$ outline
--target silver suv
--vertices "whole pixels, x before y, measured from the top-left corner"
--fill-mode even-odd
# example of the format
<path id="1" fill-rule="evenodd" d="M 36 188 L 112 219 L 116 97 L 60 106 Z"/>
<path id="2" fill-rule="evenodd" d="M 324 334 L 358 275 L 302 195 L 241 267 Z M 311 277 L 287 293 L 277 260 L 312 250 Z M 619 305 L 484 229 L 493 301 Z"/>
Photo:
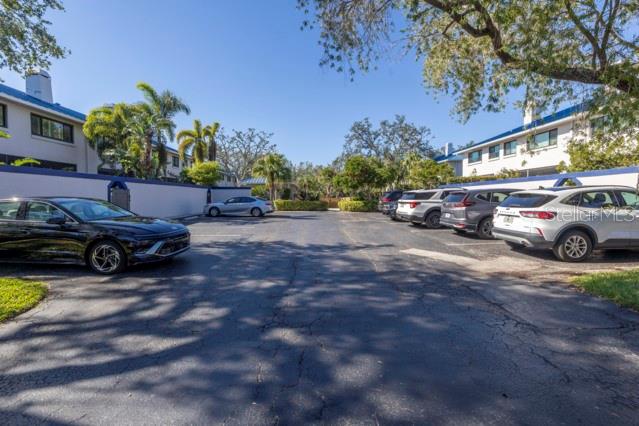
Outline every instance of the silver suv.
<path id="1" fill-rule="evenodd" d="M 639 246 L 639 197 L 635 188 L 618 186 L 583 186 L 554 188 L 524 191 L 513 193 L 496 209 L 493 231 L 494 237 L 504 240 L 512 246 L 519 246 L 552 249 L 556 257 L 563 261 L 577 262 L 587 259 L 594 249 L 610 249 L 635 247 Z"/>
<path id="2" fill-rule="evenodd" d="M 443 201 L 451 192 L 460 190 L 461 188 L 447 189 L 405 191 L 403 195 L 398 201 L 396 216 L 402 220 L 408 221 L 415 225 L 424 225 L 429 228 L 440 228 L 441 206 Z"/>

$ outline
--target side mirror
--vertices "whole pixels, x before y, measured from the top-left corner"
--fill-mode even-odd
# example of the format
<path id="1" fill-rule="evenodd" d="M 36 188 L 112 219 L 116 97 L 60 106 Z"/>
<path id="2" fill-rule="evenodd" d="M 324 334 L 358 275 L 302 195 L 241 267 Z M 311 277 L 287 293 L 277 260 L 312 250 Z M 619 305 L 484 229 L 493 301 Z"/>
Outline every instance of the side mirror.
<path id="1" fill-rule="evenodd" d="M 46 222 L 47 224 L 58 225 L 62 225 L 66 223 L 66 218 L 63 216 L 55 216 L 57 217 L 52 217 L 47 220 Z"/>

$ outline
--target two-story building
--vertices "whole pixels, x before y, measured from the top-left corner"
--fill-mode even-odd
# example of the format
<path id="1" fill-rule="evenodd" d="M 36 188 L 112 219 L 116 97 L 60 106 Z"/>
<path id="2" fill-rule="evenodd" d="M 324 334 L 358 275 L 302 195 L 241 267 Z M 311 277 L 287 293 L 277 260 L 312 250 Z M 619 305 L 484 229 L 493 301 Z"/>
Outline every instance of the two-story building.
<path id="1" fill-rule="evenodd" d="M 450 163 L 458 176 L 478 176 L 495 175 L 505 170 L 516 170 L 523 176 L 542 175 L 556 173 L 558 167 L 562 162 L 568 165 L 570 160 L 567 151 L 568 143 L 575 137 L 590 137 L 590 126 L 583 126 L 583 107 L 579 105 L 564 109 L 544 117 L 539 117 L 529 112 L 524 115 L 524 121 L 523 125 L 454 151 L 449 148 L 444 154 L 435 158 L 436 161 Z"/>
<path id="2" fill-rule="evenodd" d="M 51 77 L 44 71 L 26 77 L 26 93 L 0 83 L 0 129 L 11 136 L 7 139 L 0 139 L 0 162 L 10 164 L 16 160 L 29 157 L 40 161 L 40 167 L 90 173 L 96 173 L 100 160 L 96 152 L 88 143 L 82 131 L 85 115 L 53 102 Z"/>
<path id="3" fill-rule="evenodd" d="M 9 164 L 24 158 L 32 158 L 39 161 L 38 167 L 76 172 L 114 174 L 115 172 L 106 168 L 100 168 L 101 161 L 97 153 L 89 144 L 82 130 L 86 118 L 85 114 L 71 109 L 54 102 L 51 77 L 47 72 L 42 71 L 27 76 L 25 92 L 0 84 L 0 129 L 11 137 L 7 139 L 0 138 L 0 163 Z M 183 169 L 194 165 L 190 156 L 181 161 L 177 150 L 167 146 L 168 154 L 166 180 L 177 181 Z M 225 172 L 218 186 L 235 186 L 237 182 L 230 173 Z"/>

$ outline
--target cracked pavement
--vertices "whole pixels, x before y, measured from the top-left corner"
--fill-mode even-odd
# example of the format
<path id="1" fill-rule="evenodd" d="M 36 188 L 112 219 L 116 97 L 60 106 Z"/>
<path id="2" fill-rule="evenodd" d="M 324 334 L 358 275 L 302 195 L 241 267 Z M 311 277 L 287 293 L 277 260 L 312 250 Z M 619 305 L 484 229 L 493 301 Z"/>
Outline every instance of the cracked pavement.
<path id="1" fill-rule="evenodd" d="M 580 266 L 556 263 L 548 254 L 512 251 L 499 242 L 486 242 L 440 230 L 432 231 L 390 221 L 376 214 L 326 213 L 279 213 L 260 220 L 249 218 L 202 219 L 191 223 L 193 250 L 170 263 L 136 268 L 117 277 L 97 277 L 78 267 L 1 265 L 2 274 L 50 281 L 51 295 L 36 309 L 0 327 L 0 424 L 388 424 L 639 424 L 639 315 L 556 282 L 563 276 L 586 269 L 621 268 L 637 265 L 639 253 L 603 254 Z M 445 260 L 443 254 L 466 259 L 461 266 Z M 425 256 L 406 254 L 413 248 Z"/>

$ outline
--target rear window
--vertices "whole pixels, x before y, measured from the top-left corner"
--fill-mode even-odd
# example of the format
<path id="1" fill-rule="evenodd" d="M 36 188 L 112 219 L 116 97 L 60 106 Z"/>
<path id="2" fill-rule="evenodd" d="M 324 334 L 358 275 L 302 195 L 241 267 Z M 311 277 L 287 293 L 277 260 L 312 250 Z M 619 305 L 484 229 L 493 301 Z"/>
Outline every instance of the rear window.
<path id="1" fill-rule="evenodd" d="M 434 192 L 422 192 L 418 193 L 412 192 L 407 192 L 409 193 L 404 193 L 402 197 L 400 198 L 403 200 L 427 200 L 431 198 L 436 193 Z"/>
<path id="2" fill-rule="evenodd" d="M 534 208 L 542 206 L 547 203 L 556 198 L 556 196 L 540 194 L 524 193 L 519 194 L 515 194 L 511 195 L 499 205 L 502 207 L 515 207 Z"/>
<path id="3" fill-rule="evenodd" d="M 466 194 L 467 193 L 461 192 L 456 192 L 458 193 L 453 193 L 449 195 L 448 196 L 445 200 L 445 202 L 460 202 L 465 198 Z"/>

